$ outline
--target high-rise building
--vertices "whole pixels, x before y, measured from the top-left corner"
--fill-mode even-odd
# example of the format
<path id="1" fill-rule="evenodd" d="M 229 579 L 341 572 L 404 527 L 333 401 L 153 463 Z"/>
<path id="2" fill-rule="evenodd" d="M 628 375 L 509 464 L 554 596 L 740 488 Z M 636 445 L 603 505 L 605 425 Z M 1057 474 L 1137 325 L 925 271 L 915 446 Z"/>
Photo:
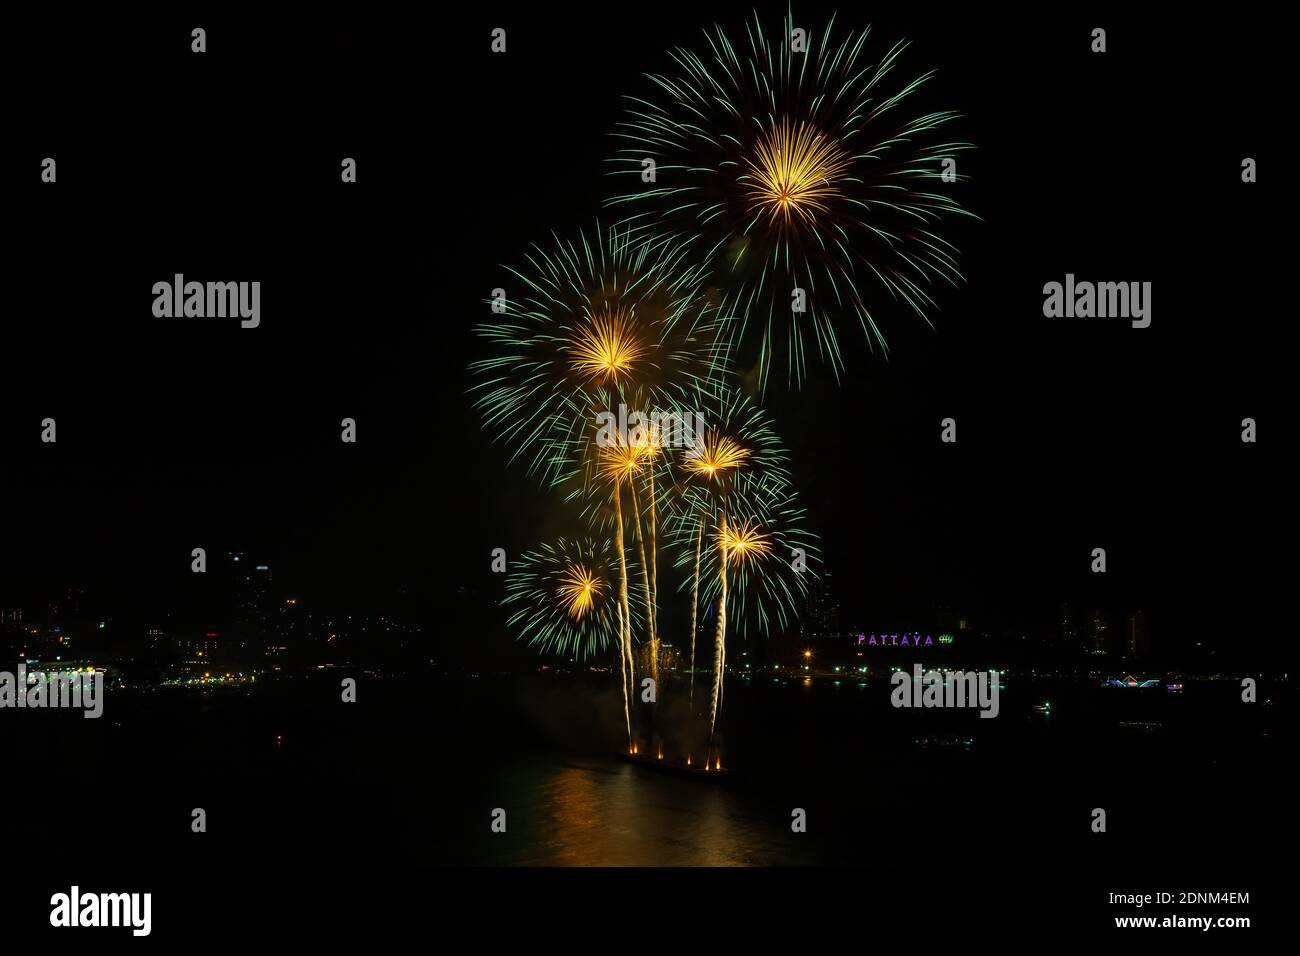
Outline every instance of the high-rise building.
<path id="1" fill-rule="evenodd" d="M 1150 649 L 1149 617 L 1143 610 L 1137 610 L 1127 614 L 1123 638 L 1124 653 L 1126 657 L 1136 658 L 1146 656 Z"/>
<path id="2" fill-rule="evenodd" d="M 831 573 L 827 571 L 815 579 L 810 589 L 805 612 L 800 621 L 800 636 L 808 641 L 834 637 L 840 635 L 839 605 L 834 596 Z"/>
<path id="3" fill-rule="evenodd" d="M 271 590 L 272 572 L 269 565 L 249 562 L 243 555 L 232 555 L 232 566 L 234 577 L 233 599 L 234 603 L 233 619 L 236 638 L 241 645 L 251 641 L 261 643 L 271 638 L 274 622 Z"/>
<path id="4" fill-rule="evenodd" d="M 1059 635 L 1062 645 L 1073 649 L 1078 646 L 1081 638 L 1081 626 L 1082 620 L 1078 610 L 1072 604 L 1062 604 L 1059 610 L 1058 615 Z"/>
<path id="5" fill-rule="evenodd" d="M 1088 611 L 1084 624 L 1084 644 L 1086 652 L 1095 655 L 1106 655 L 1112 652 L 1112 636 L 1109 612 L 1104 609 L 1094 608 Z"/>

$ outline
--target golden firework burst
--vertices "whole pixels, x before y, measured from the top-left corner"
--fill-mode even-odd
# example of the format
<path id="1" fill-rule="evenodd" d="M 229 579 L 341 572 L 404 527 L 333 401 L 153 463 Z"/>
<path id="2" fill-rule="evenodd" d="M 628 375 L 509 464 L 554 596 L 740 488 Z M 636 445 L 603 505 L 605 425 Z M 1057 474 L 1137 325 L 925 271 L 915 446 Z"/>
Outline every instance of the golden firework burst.
<path id="1" fill-rule="evenodd" d="M 761 531 L 755 522 L 748 521 L 738 524 L 725 522 L 718 533 L 718 542 L 728 563 L 737 564 L 750 559 L 755 559 L 771 552 L 771 541 L 769 536 Z"/>
<path id="2" fill-rule="evenodd" d="M 598 448 L 598 462 L 600 472 L 608 479 L 616 484 L 620 483 L 636 473 L 656 453 L 650 445 L 626 442 L 620 439 Z"/>
<path id="3" fill-rule="evenodd" d="M 570 563 L 562 573 L 558 594 L 567 611 L 574 619 L 579 621 L 593 608 L 595 600 L 603 591 L 603 583 L 592 571 L 582 565 Z"/>
<path id="4" fill-rule="evenodd" d="M 690 472 L 709 480 L 722 477 L 726 472 L 741 466 L 750 455 L 750 451 L 730 438 L 710 431 L 691 449 L 683 455 L 683 465 Z"/>
<path id="5" fill-rule="evenodd" d="M 848 154 L 837 141 L 806 123 L 797 125 L 784 120 L 759 137 L 754 148 L 755 155 L 747 161 L 747 192 L 752 209 L 787 227 L 797 220 L 811 223 L 815 214 L 829 212 L 827 202 L 842 195 L 834 180 L 848 167 Z"/>
<path id="6" fill-rule="evenodd" d="M 588 317 L 580 326 L 569 348 L 575 371 L 580 375 L 603 384 L 609 384 L 632 375 L 634 365 L 642 358 L 645 350 L 632 334 L 630 317 L 621 309 L 614 312 Z"/>

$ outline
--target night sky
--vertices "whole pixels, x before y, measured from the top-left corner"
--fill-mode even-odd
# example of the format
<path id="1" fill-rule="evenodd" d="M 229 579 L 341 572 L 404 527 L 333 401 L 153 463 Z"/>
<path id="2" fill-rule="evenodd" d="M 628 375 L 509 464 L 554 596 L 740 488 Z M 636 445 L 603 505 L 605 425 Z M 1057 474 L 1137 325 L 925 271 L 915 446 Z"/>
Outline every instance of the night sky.
<path id="1" fill-rule="evenodd" d="M 193 546 L 261 553 L 277 567 L 277 581 L 317 599 L 364 607 L 407 585 L 435 619 L 466 588 L 493 629 L 491 548 L 517 552 L 575 527 L 572 516 L 544 494 L 482 433 L 465 392 L 485 298 L 533 242 L 610 220 L 602 171 L 623 95 L 647 92 L 640 72 L 667 69 L 670 46 L 695 43 L 712 20 L 738 24 L 747 8 L 697 3 L 602 9 L 601 15 L 487 11 L 402 30 L 402 23 L 257 25 L 207 18 L 214 57 L 188 54 L 189 18 L 129 29 L 93 18 L 30 41 L 36 55 L 104 64 L 94 84 L 57 69 L 13 106 L 14 145 L 3 159 L 11 248 L 0 347 L 0 480 L 6 506 L 0 549 L 0 606 L 76 581 L 129 608 L 174 601 Z M 961 8 L 909 16 L 871 10 L 876 42 L 909 37 L 908 71 L 939 70 L 923 101 L 965 114 L 954 133 L 978 147 L 963 160 L 962 202 L 983 221 L 948 223 L 968 284 L 940 292 L 934 330 L 897 310 L 885 310 L 888 360 L 846 335 L 847 373 L 838 385 L 821 369 L 802 393 L 788 394 L 777 376 L 765 401 L 790 449 L 811 525 L 821 536 L 845 620 L 869 628 L 905 625 L 936 603 L 951 604 L 984 625 L 1050 630 L 1060 602 L 1147 609 L 1159 641 L 1248 636 L 1266 654 L 1282 574 L 1272 555 L 1281 489 L 1283 318 L 1272 301 L 1282 253 L 1266 226 L 1282 175 L 1264 153 L 1265 106 L 1236 93 L 1262 82 L 1229 22 L 1215 24 L 1212 55 L 1197 24 L 1106 15 L 1110 52 L 1088 53 L 1089 20 L 1038 14 L 1030 22 Z M 179 272 L 195 280 L 262 280 L 262 326 L 152 318 L 150 286 Z M 1153 282 L 1153 324 L 1143 331 L 1120 321 L 1045 320 L 1041 286 L 1070 272 L 1084 280 Z M 500 21 L 510 28 L 510 54 L 492 59 L 483 38 Z M 801 3 L 797 17 L 816 30 L 833 7 Z M 58 187 L 41 184 L 35 171 L 46 154 L 58 158 Z M 1259 156 L 1262 183 L 1242 185 L 1239 163 Z M 341 187 L 340 157 L 358 159 L 358 185 Z M 357 418 L 359 444 L 340 444 L 338 421 Z M 1109 574 L 1089 573 L 1091 548 L 1107 548 Z M 58 445 L 40 444 L 39 421 L 58 419 Z M 939 443 L 939 421 L 956 417 L 958 444 Z M 1259 421 L 1259 444 L 1239 441 L 1244 416 Z"/>

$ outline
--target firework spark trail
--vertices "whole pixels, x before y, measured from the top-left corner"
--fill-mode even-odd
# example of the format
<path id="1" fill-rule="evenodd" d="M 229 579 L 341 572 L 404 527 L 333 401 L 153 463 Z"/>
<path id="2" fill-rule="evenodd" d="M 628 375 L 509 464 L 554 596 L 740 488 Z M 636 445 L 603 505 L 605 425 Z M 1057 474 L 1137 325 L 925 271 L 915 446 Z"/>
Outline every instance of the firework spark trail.
<path id="1" fill-rule="evenodd" d="M 693 693 L 695 680 L 696 642 L 698 611 L 700 564 L 702 543 L 704 528 L 704 522 L 702 514 L 699 518 L 699 526 L 696 538 L 692 599 L 691 618 L 690 651 L 690 667 L 691 673 L 690 682 L 689 701 L 693 706 Z"/>
<path id="2" fill-rule="evenodd" d="M 657 465 L 664 452 L 664 436 L 661 423 L 652 420 L 649 424 L 638 428 L 628 440 L 642 451 L 644 460 L 648 506 L 646 529 L 648 549 L 648 573 L 649 601 L 648 606 L 651 676 L 658 687 L 661 644 L 661 638 L 658 626 L 657 554 L 658 550 L 658 497 L 656 489 L 656 477 Z"/>
<path id="3" fill-rule="evenodd" d="M 652 460 L 648 472 L 649 506 L 648 533 L 649 537 L 650 607 L 650 625 L 652 656 L 652 675 L 657 688 L 659 680 L 659 655 L 660 641 L 658 629 L 657 572 L 656 498 L 654 476 L 654 464 Z"/>
<path id="4" fill-rule="evenodd" d="M 654 492 L 653 477 L 658 449 L 658 437 L 650 428 L 642 427 L 632 432 L 627 439 L 636 456 L 636 470 L 644 472 L 649 499 L 645 529 L 643 533 L 641 518 L 643 512 L 636 489 L 634 475 L 629 476 L 635 520 L 636 534 L 643 574 L 643 586 L 647 625 L 647 638 L 650 675 L 657 688 L 659 682 L 658 657 L 659 649 L 656 600 L 654 520 Z M 649 559 L 647 562 L 647 543 L 649 548 Z"/>
<path id="5" fill-rule="evenodd" d="M 624 706 L 626 734 L 629 748 L 631 747 L 632 735 L 630 717 L 630 704 L 628 680 L 628 669 L 626 665 L 626 650 L 624 639 L 626 625 L 623 606 L 620 601 L 617 606 L 619 629 L 618 642 L 619 668 Z"/>
<path id="6" fill-rule="evenodd" d="M 633 476 L 639 462 L 638 451 L 623 442 L 611 447 L 600 448 L 597 456 L 603 475 L 612 482 L 614 499 L 614 532 L 615 544 L 620 560 L 620 598 L 626 623 L 622 636 L 624 660 L 623 682 L 625 687 L 625 706 L 629 714 L 629 747 L 635 747 L 630 727 L 631 693 L 635 693 L 635 661 L 632 640 L 632 617 L 629 590 L 629 577 L 626 564 L 626 547 L 624 531 L 624 519 L 621 502 L 622 485 L 625 480 L 633 494 L 633 508 L 632 521 L 637 522 Z M 641 566 L 644 574 L 644 558 Z"/>
<path id="7" fill-rule="evenodd" d="M 624 662 L 620 667 L 622 677 L 623 691 L 629 748 L 632 743 L 630 716 L 629 678 L 631 678 L 631 687 L 635 686 L 631 655 L 630 634 L 631 630 L 627 580 L 627 572 L 622 519 L 620 485 L 616 480 L 613 490 L 615 518 L 615 549 L 618 555 L 620 576 L 619 583 L 620 647 Z"/>
<path id="8" fill-rule="evenodd" d="M 730 521 L 724 512 L 719 533 L 719 579 L 720 585 L 715 643 L 715 663 L 710 736 L 711 741 L 716 728 L 717 715 L 723 700 L 726 654 L 725 645 L 727 616 L 728 580 L 727 571 L 730 564 L 740 565 L 748 561 L 755 561 L 771 552 L 772 546 L 769 536 L 752 521 L 736 522 Z"/>
<path id="9" fill-rule="evenodd" d="M 717 617 L 710 717 L 710 734 L 709 743 L 711 751 L 716 730 L 717 716 L 721 704 L 724 664 L 724 651 L 726 623 L 727 577 L 727 560 L 725 538 L 727 530 L 727 523 L 724 515 L 721 526 L 723 539 L 721 544 L 722 556 L 719 562 L 719 572 L 720 592 L 717 605 Z"/>
<path id="10" fill-rule="evenodd" d="M 657 668 L 653 657 L 654 645 L 653 618 L 649 572 L 649 566 L 646 559 L 646 550 L 644 537 L 641 529 L 640 510 L 634 479 L 630 474 L 628 482 L 630 488 L 632 507 L 632 518 L 636 543 L 638 547 L 642 574 L 643 596 L 647 622 L 647 641 L 652 653 L 650 664 L 651 673 L 657 684 Z"/>

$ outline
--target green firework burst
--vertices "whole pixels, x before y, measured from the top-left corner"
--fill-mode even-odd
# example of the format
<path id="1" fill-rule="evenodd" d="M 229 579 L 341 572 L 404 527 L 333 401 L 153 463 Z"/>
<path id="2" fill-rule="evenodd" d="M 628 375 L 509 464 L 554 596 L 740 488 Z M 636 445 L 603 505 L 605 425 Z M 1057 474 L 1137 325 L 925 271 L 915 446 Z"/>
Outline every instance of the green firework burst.
<path id="1" fill-rule="evenodd" d="M 560 539 L 552 544 L 543 545 L 517 558 L 507 578 L 506 591 L 501 603 L 509 613 L 507 624 L 521 640 L 543 652 L 568 654 L 583 660 L 619 647 L 618 577 L 617 557 L 610 545 L 587 539 Z"/>
<path id="2" fill-rule="evenodd" d="M 595 435 L 600 413 L 618 413 L 619 405 L 648 408 L 724 366 L 718 311 L 702 291 L 703 269 L 688 264 L 685 252 L 633 242 L 627 229 L 602 230 L 598 224 L 590 239 L 584 232 L 574 242 L 554 237 L 550 247 L 534 246 L 523 268 L 510 269 L 509 292 L 490 321 L 475 327 L 493 354 L 470 365 L 475 382 L 471 389 L 486 428 L 548 486 L 564 480 L 577 466 L 578 454 Z"/>
<path id="3" fill-rule="evenodd" d="M 746 560 L 730 561 L 727 612 L 731 632 L 766 634 L 785 627 L 796 618 L 821 561 L 818 540 L 806 527 L 806 514 L 790 484 L 777 474 L 764 479 L 741 475 L 734 479 L 724 507 L 710 513 L 696 512 L 672 526 L 676 566 L 683 571 L 682 591 L 690 592 L 697 534 L 704 521 L 703 547 L 700 553 L 700 622 L 716 615 L 716 605 L 720 590 L 719 565 L 722 553 L 721 539 L 725 529 L 749 529 L 764 546 Z"/>
<path id="4" fill-rule="evenodd" d="M 961 282 L 956 248 L 936 230 L 945 217 L 968 214 L 950 194 L 943 161 L 973 147 L 945 139 L 944 130 L 958 115 L 952 111 L 920 112 L 908 109 L 933 73 L 906 80 L 896 76 L 906 41 L 871 50 L 869 29 L 837 31 L 834 16 L 819 35 L 808 31 L 805 53 L 794 50 L 790 14 L 779 33 L 763 26 L 756 13 L 737 43 L 720 28 L 707 32 L 704 52 L 678 48 L 671 53 L 673 72 L 648 76 L 655 90 L 650 98 L 629 97 L 627 111 L 614 133 L 619 146 L 610 162 L 612 175 L 629 188 L 608 200 L 637 236 L 692 248 L 693 254 L 713 267 L 723 291 L 722 312 L 737 319 L 732 335 L 744 364 L 756 363 L 765 389 L 771 364 L 784 362 L 788 381 L 797 388 L 814 356 L 838 377 L 844 368 L 840 336 L 844 328 L 859 325 L 869 347 L 888 351 L 879 322 L 887 308 L 910 312 L 929 322 L 935 285 Z M 655 182 L 643 182 L 644 160 L 655 160 Z M 805 291 L 804 312 L 794 311 L 796 288 Z"/>

